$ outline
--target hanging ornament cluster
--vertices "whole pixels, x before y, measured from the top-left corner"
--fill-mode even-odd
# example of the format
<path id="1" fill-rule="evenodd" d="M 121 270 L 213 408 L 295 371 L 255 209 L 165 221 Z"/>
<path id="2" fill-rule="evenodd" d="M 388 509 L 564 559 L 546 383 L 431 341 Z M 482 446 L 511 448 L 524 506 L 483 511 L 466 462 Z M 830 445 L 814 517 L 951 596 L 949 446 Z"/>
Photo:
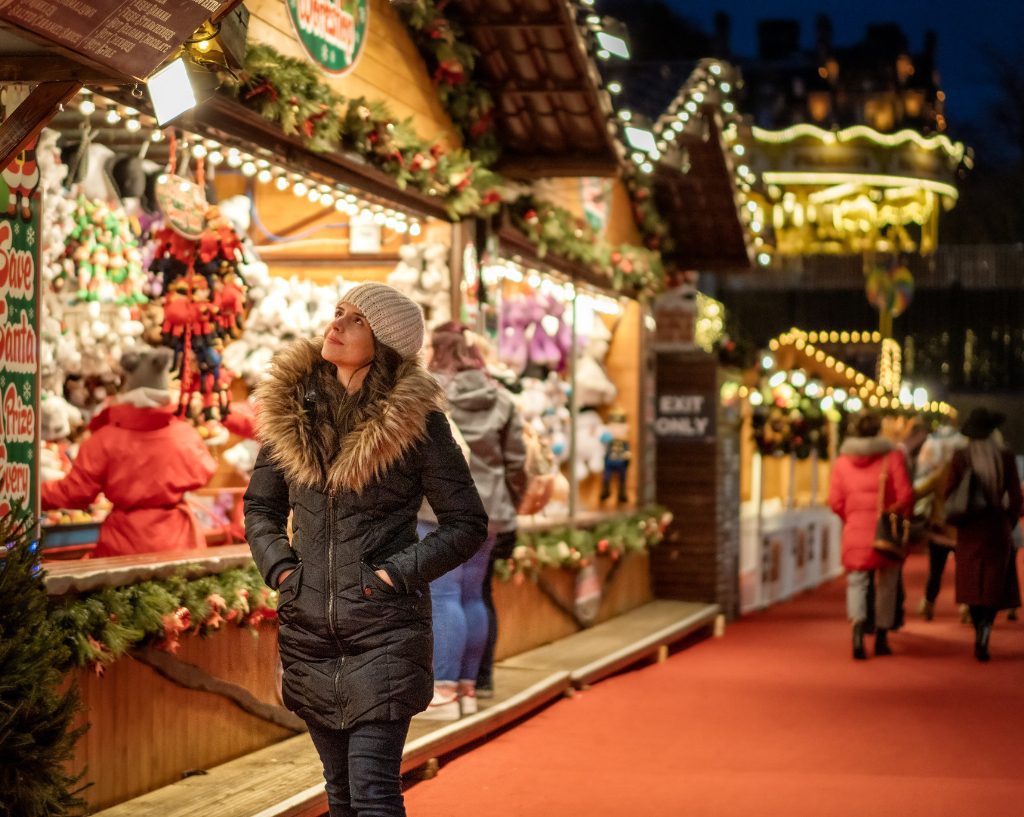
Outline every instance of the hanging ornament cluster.
<path id="1" fill-rule="evenodd" d="M 92 302 L 130 306 L 146 303 L 149 299 L 143 294 L 144 274 L 137 230 L 122 209 L 79 196 L 71 213 L 72 227 L 66 241 L 61 273 L 56 276 L 52 285 L 57 290 L 70 290 L 76 303 Z"/>
<path id="2" fill-rule="evenodd" d="M 194 182 L 175 173 L 176 143 L 172 132 L 169 171 L 158 179 L 157 198 L 165 223 L 152 234 L 155 250 L 149 271 L 159 279 L 156 284 L 163 293 L 164 318 L 162 328 L 162 342 L 174 351 L 173 371 L 177 373 L 180 383 L 178 413 L 200 420 L 193 401 L 200 397 L 202 421 L 222 420 L 229 411 L 231 374 L 221 365 L 225 345 L 241 335 L 248 290 L 239 269 L 245 260 L 241 239 L 217 207 L 208 204 L 205 197 L 203 159 L 197 159 Z"/>
<path id="3" fill-rule="evenodd" d="M 875 266 L 866 274 L 865 293 L 870 304 L 881 312 L 891 314 L 892 317 L 897 317 L 907 310 L 912 300 L 914 292 L 914 279 L 912 273 L 904 266 L 895 263 L 887 267 Z"/>

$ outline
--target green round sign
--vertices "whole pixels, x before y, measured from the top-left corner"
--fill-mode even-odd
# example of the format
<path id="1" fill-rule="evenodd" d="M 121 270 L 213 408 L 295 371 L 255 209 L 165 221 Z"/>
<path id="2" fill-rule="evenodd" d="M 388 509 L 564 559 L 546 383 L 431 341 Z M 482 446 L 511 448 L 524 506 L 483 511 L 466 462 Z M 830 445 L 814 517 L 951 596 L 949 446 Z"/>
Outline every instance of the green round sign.
<path id="1" fill-rule="evenodd" d="M 341 74 L 351 69 L 356 61 L 366 38 L 369 18 L 369 0 L 287 0 L 289 15 L 302 46 L 312 60 L 328 73 Z"/>

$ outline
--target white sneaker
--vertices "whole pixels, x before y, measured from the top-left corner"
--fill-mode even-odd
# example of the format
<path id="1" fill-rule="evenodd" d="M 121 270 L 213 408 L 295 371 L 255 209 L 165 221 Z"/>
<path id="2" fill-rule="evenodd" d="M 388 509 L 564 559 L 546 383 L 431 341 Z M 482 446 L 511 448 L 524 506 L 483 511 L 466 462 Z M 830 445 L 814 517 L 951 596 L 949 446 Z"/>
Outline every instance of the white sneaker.
<path id="1" fill-rule="evenodd" d="M 461 715 L 459 701 L 455 689 L 449 686 L 441 687 L 435 684 L 433 698 L 425 711 L 418 716 L 423 719 L 447 721 L 457 720 Z"/>
<path id="2" fill-rule="evenodd" d="M 479 709 L 476 693 L 476 686 L 475 682 L 469 681 L 460 681 L 458 688 L 458 700 L 462 716 L 472 715 L 477 713 Z"/>

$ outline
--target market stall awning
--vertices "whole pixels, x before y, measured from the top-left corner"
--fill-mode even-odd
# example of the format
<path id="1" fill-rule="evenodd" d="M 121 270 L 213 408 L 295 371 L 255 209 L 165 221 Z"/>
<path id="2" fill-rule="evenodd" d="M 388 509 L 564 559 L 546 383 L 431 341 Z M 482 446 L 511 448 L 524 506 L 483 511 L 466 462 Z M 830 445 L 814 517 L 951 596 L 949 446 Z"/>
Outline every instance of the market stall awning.
<path id="1" fill-rule="evenodd" d="M 102 81 L 141 88 L 142 84 L 208 21 L 221 21 L 240 4 L 242 0 L 163 0 L 159 5 L 141 0 L 94 0 L 90 3 L 36 2 L 0 3 L 0 82 L 33 86 L 18 108 L 18 114 L 0 123 L 0 166 L 6 166 L 11 157 L 26 146 L 84 83 Z M 238 18 L 247 20 L 247 12 L 240 8 Z"/>
<path id="2" fill-rule="evenodd" d="M 602 291 L 613 292 L 611 277 L 598 270 L 552 252 L 541 254 L 535 244 L 513 224 L 506 212 L 496 230 L 496 235 L 501 254 L 509 258 L 533 267 L 548 268 L 561 274 L 574 283 L 586 283 Z M 486 240 L 480 242 L 482 246 Z"/>
<path id="3" fill-rule="evenodd" d="M 751 265 L 746 233 L 740 217 L 731 171 L 726 165 L 721 133 L 712 111 L 704 114 L 708 137 L 686 138 L 680 141 L 686 152 L 687 168 L 677 163 L 659 163 L 654 172 L 654 188 L 657 207 L 668 223 L 674 247 L 664 255 L 667 261 L 682 269 L 725 271 L 748 269 Z"/>
<path id="4" fill-rule="evenodd" d="M 454 0 L 462 15 L 472 44 L 479 52 L 477 71 L 494 98 L 502 148 L 501 171 L 518 179 L 560 176 L 612 176 L 617 174 L 623 150 L 615 135 L 611 101 L 589 51 L 587 33 L 577 22 L 576 5 L 568 0 Z"/>

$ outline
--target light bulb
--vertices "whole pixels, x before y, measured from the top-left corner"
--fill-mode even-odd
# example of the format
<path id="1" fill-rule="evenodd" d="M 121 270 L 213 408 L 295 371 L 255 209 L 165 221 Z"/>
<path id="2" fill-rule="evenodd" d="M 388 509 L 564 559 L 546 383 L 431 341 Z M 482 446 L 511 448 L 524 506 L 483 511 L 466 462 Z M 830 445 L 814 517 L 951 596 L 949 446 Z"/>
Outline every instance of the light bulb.
<path id="1" fill-rule="evenodd" d="M 261 170 L 257 173 L 257 179 L 260 183 L 265 184 L 269 183 L 272 179 L 273 175 L 270 170 L 265 168 Z"/>
<path id="2" fill-rule="evenodd" d="M 283 175 L 277 177 L 274 183 L 276 188 L 281 191 L 285 191 L 289 185 L 288 179 Z"/>
<path id="3" fill-rule="evenodd" d="M 120 121 L 121 117 L 120 113 L 118 112 L 116 108 L 110 108 L 107 112 L 105 116 L 105 120 L 110 124 L 115 124 Z"/>
<path id="4" fill-rule="evenodd" d="M 202 143 L 198 143 L 191 147 L 191 153 L 194 158 L 199 159 L 206 157 L 208 153 L 207 148 Z"/>
<path id="5" fill-rule="evenodd" d="M 251 177 L 255 175 L 257 171 L 256 164 L 252 161 L 247 161 L 242 164 L 241 169 L 242 174 L 247 177 Z"/>

